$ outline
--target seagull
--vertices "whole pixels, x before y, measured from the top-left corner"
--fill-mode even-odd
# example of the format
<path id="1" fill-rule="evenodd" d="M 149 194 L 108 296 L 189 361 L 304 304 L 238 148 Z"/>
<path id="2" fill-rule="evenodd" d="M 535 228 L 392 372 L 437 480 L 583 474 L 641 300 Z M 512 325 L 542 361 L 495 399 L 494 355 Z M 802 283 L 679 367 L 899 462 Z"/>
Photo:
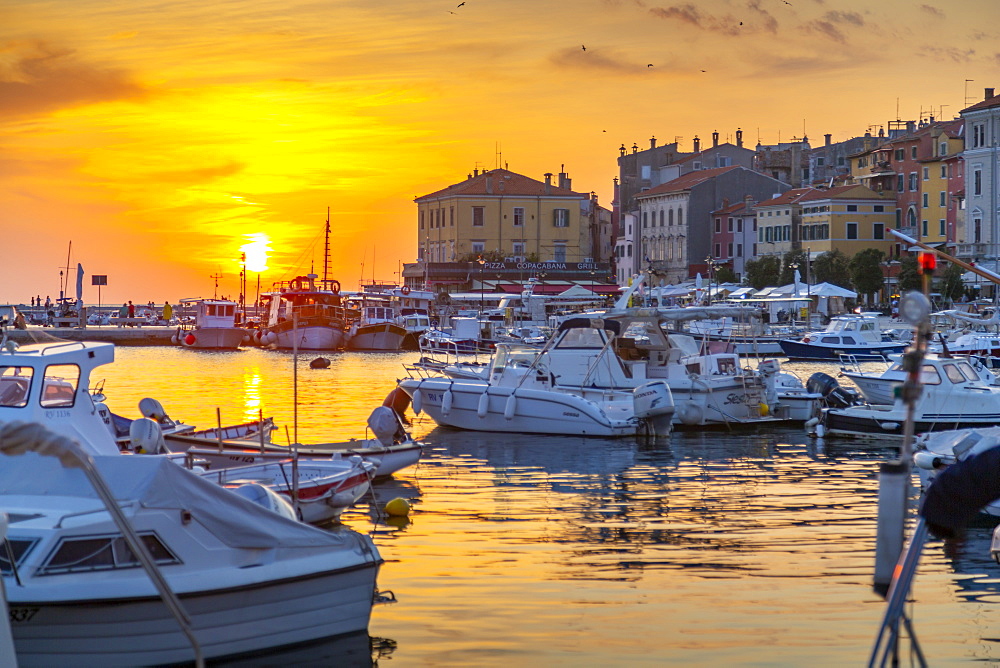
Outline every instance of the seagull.
<path id="1" fill-rule="evenodd" d="M 653 64 L 647 64 L 648 69 L 649 67 L 653 67 Z"/>
<path id="2" fill-rule="evenodd" d="M 701 70 L 702 73 L 708 72 L 705 70 Z"/>
<path id="3" fill-rule="evenodd" d="M 793 4 L 787 0 L 783 0 L 784 4 L 791 6 Z"/>
<path id="4" fill-rule="evenodd" d="M 585 51 L 586 51 L 586 47 L 585 45 L 581 45 L 582 50 Z"/>
<path id="5" fill-rule="evenodd" d="M 457 8 L 459 8 L 465 5 L 465 3 L 464 1 L 457 5 Z"/>

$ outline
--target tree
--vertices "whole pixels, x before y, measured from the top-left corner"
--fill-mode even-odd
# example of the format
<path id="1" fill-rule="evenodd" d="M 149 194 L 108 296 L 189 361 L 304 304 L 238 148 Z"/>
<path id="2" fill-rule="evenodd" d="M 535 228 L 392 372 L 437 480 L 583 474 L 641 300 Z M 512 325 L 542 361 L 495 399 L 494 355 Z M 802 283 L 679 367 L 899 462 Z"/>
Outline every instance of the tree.
<path id="1" fill-rule="evenodd" d="M 782 260 L 779 282 L 778 285 L 787 285 L 794 283 L 794 272 L 797 267 L 802 281 L 806 280 L 808 256 L 807 252 L 801 249 L 791 251 L 785 254 Z M 796 268 L 791 267 L 792 264 L 797 264 Z"/>
<path id="2" fill-rule="evenodd" d="M 965 291 L 965 287 L 962 278 L 965 272 L 963 268 L 954 264 L 949 264 L 940 274 L 938 290 L 946 300 L 953 301 L 961 299 Z"/>
<path id="3" fill-rule="evenodd" d="M 811 280 L 816 283 L 826 282 L 849 289 L 852 287 L 850 275 L 850 260 L 840 249 L 834 249 L 818 256 L 812 264 Z"/>
<path id="4" fill-rule="evenodd" d="M 922 278 L 920 274 L 917 259 L 913 256 L 907 256 L 900 259 L 900 268 L 897 277 L 897 288 L 900 295 L 910 291 L 922 289 Z"/>
<path id="5" fill-rule="evenodd" d="M 752 287 L 756 290 L 760 290 L 765 287 L 777 285 L 781 274 L 781 259 L 775 255 L 770 255 L 747 261 L 745 267 L 745 274 L 744 281 L 748 286 Z"/>
<path id="6" fill-rule="evenodd" d="M 859 294 L 871 295 L 881 290 L 884 286 L 885 280 L 882 267 L 883 251 L 875 248 L 867 248 L 853 255 L 849 264 L 851 281 Z"/>
<path id="7" fill-rule="evenodd" d="M 716 284 L 731 283 L 738 283 L 736 275 L 732 268 L 727 265 L 723 265 L 716 268 L 713 279 Z"/>

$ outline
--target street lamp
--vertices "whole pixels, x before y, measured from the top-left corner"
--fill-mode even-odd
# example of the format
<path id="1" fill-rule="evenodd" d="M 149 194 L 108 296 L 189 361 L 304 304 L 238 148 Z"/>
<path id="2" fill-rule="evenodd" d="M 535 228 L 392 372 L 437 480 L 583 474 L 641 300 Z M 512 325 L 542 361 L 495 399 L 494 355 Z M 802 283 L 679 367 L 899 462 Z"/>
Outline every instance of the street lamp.
<path id="1" fill-rule="evenodd" d="M 480 254 L 476 261 L 480 267 L 480 287 L 481 297 L 479 309 L 479 315 L 481 319 L 482 314 L 484 303 L 484 272 L 485 260 Z"/>
<path id="2" fill-rule="evenodd" d="M 713 274 L 716 267 L 720 266 L 721 263 L 711 256 L 706 256 L 706 262 L 709 279 L 709 287 L 707 297 L 707 302 L 710 306 L 712 299 L 712 292 Z"/>

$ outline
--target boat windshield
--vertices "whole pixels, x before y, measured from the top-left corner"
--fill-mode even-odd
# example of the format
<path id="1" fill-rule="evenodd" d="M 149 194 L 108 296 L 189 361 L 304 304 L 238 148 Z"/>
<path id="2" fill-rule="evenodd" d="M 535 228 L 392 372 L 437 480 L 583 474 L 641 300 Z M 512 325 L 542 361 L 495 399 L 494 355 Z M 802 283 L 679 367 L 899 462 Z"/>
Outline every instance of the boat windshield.
<path id="1" fill-rule="evenodd" d="M 971 365 L 965 362 L 959 362 L 957 366 L 963 375 L 970 381 L 974 381 L 980 379 Z"/>
<path id="2" fill-rule="evenodd" d="M 33 372 L 33 368 L 28 366 L 22 367 L 5 366 L 0 368 L 0 407 L 23 407 L 27 405 Z"/>
<path id="3" fill-rule="evenodd" d="M 566 329 L 556 348 L 603 348 L 605 344 L 605 340 L 602 334 L 602 330 L 584 327 Z"/>
<path id="4" fill-rule="evenodd" d="M 500 370 L 507 366 L 516 367 L 530 367 L 540 352 L 538 348 L 530 348 L 514 347 L 501 345 L 497 347 L 493 360 L 493 370 Z"/>

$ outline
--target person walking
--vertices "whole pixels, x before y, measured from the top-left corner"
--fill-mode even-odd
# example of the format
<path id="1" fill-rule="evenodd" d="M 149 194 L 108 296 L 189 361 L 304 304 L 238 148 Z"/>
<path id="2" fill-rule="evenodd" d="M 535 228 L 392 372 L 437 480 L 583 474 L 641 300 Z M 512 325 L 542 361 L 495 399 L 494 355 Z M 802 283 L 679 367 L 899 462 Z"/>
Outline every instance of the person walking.
<path id="1" fill-rule="evenodd" d="M 51 301 L 49 296 L 47 296 L 45 302 L 45 307 L 47 311 L 49 309 L 51 305 Z"/>
<path id="2" fill-rule="evenodd" d="M 169 326 L 172 316 L 172 308 L 169 302 L 166 302 L 163 308 L 162 313 L 162 318 Z"/>

